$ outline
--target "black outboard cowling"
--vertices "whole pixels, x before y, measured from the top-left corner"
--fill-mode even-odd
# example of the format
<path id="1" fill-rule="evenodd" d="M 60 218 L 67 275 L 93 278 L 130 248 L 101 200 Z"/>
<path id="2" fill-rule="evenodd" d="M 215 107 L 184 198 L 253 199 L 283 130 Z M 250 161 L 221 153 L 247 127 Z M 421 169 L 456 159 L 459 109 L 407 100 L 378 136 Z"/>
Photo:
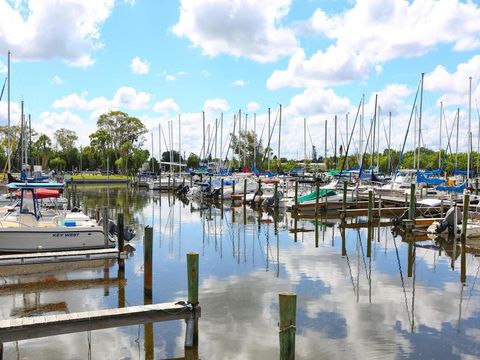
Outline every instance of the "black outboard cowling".
<path id="1" fill-rule="evenodd" d="M 450 235 L 454 235 L 455 215 L 457 219 L 457 225 L 461 224 L 462 220 L 462 212 L 459 207 L 455 205 L 450 208 L 447 212 L 443 220 L 437 224 L 435 231 L 438 234 L 444 231 L 448 228 L 448 231 Z"/>

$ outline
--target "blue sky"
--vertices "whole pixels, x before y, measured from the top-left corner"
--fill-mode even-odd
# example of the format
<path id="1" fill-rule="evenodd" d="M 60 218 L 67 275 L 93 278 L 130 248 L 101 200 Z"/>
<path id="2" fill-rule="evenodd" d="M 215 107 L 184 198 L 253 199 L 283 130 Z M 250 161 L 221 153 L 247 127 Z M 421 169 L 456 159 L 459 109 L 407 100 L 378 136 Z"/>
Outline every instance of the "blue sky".
<path id="1" fill-rule="evenodd" d="M 366 98 L 364 128 L 368 127 L 374 111 L 374 98 L 377 93 L 383 126 L 388 126 L 388 113 L 392 112 L 392 147 L 399 149 L 403 140 L 421 72 L 426 72 L 422 120 L 422 143 L 438 150 L 440 101 L 446 105 L 443 129 L 453 126 L 453 114 L 459 106 L 461 114 L 460 150 L 466 149 L 468 122 L 469 75 L 472 77 L 472 128 L 473 148 L 477 148 L 478 126 L 477 100 L 480 96 L 480 58 L 477 54 L 480 46 L 480 8 L 478 2 L 453 0 L 318 1 L 314 0 L 196 0 L 166 1 L 0 0 L 0 81 L 6 78 L 7 51 L 11 50 L 12 123 L 19 122 L 19 100 L 24 100 L 27 114 L 31 114 L 33 128 L 52 137 L 56 129 L 63 127 L 76 131 L 79 137 L 78 145 L 86 145 L 99 115 L 112 109 L 118 109 L 140 118 L 154 135 L 154 153 L 158 153 L 158 131 L 160 123 L 165 133 L 170 120 L 174 125 L 174 147 L 178 148 L 178 115 L 181 119 L 182 151 L 199 153 L 202 141 L 202 111 L 206 112 L 206 120 L 212 129 L 217 118 L 224 113 L 224 135 L 230 129 L 234 115 L 240 108 L 248 117 L 247 127 L 252 129 L 254 112 L 257 117 L 257 129 L 260 134 L 269 106 L 274 117 L 279 104 L 283 104 L 281 156 L 303 158 L 303 118 L 308 123 L 307 150 L 310 154 L 312 142 L 322 154 L 324 147 L 324 121 L 328 123 L 328 153 L 333 153 L 333 117 L 338 115 L 341 137 L 345 137 L 345 117 L 348 112 L 350 129 L 362 94 Z M 0 104 L 0 123 L 6 124 L 6 93 Z M 147 135 L 144 147 L 151 149 L 151 136 Z M 382 132 L 380 148 L 386 147 L 386 139 Z M 414 146 L 412 133 L 406 147 Z M 356 134 L 354 147 L 358 148 L 360 140 Z M 226 150 L 225 135 L 221 146 Z M 272 145 L 277 148 L 276 137 Z"/>

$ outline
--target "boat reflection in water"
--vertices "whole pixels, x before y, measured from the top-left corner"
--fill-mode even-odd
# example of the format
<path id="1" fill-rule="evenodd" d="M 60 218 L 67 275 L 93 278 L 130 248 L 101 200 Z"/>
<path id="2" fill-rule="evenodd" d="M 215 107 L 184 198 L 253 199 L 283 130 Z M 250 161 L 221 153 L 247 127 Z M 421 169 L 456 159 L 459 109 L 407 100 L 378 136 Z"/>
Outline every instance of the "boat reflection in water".
<path id="1" fill-rule="evenodd" d="M 291 291 L 297 294 L 296 355 L 301 359 L 424 358 L 466 358 L 479 356 L 478 325 L 480 321 L 480 293 L 476 286 L 480 265 L 474 250 L 460 244 L 392 234 L 389 227 L 366 228 L 360 219 L 351 221 L 350 228 L 339 227 L 336 218 L 300 219 L 282 211 L 267 213 L 242 206 L 232 208 L 229 201 L 219 207 L 211 207 L 204 203 L 174 201 L 166 195 L 152 195 L 148 192 L 113 191 L 108 195 L 96 195 L 95 190 L 79 189 L 92 203 L 111 207 L 114 200 L 126 215 L 126 224 L 136 224 L 138 236 L 130 242 L 136 250 L 125 262 L 124 275 L 116 263 L 109 266 L 110 271 L 125 277 L 124 286 L 97 286 L 50 291 L 39 288 L 40 304 L 55 304 L 43 310 L 63 312 L 64 303 L 70 312 L 174 301 L 186 300 L 185 254 L 192 251 L 200 254 L 200 277 L 199 300 L 202 307 L 198 344 L 194 357 L 213 359 L 277 359 L 279 354 L 278 335 L 278 293 Z M 185 328 L 184 322 L 173 321 L 51 337 L 3 344 L 5 357 L 14 357 L 17 352 L 23 357 L 40 358 L 87 358 L 90 350 L 93 358 L 175 358 L 187 356 L 183 347 Z M 28 314 L 31 306 L 22 313 L 18 309 L 24 290 L 21 285 L 3 294 L 0 307 L 3 318 Z M 143 276 L 150 271 L 144 264 L 143 228 L 147 225 L 153 228 L 151 278 Z M 73 269 L 64 271 L 68 279 L 104 279 L 103 264 L 95 269 Z M 4 275 L 9 285 L 15 279 L 34 275 L 14 275 L 10 272 Z M 43 311 L 39 306 L 35 313 Z"/>

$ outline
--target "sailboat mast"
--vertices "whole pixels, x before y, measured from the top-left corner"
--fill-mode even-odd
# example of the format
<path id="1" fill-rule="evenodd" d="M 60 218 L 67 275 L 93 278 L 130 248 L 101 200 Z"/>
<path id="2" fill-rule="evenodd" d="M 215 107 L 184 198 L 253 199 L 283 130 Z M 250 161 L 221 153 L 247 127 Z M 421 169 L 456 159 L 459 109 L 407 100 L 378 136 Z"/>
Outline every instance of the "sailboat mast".
<path id="1" fill-rule="evenodd" d="M 458 168 L 458 153 L 459 129 L 459 108 L 457 108 L 457 114 L 456 118 L 457 122 L 456 131 L 456 147 L 455 164 L 455 168 Z"/>
<path id="2" fill-rule="evenodd" d="M 162 132 L 161 125 L 159 122 L 159 171 L 161 176 L 162 170 L 162 151 L 161 138 Z"/>
<path id="3" fill-rule="evenodd" d="M 379 105 L 378 107 L 378 111 L 377 128 L 377 171 L 381 170 L 380 169 L 380 117 L 381 109 Z"/>
<path id="4" fill-rule="evenodd" d="M 349 128 L 348 117 L 349 113 L 347 111 L 346 116 L 346 137 L 345 135 L 346 146 L 348 146 L 348 140 L 347 140 L 349 137 Z M 349 168 L 348 157 L 346 153 L 346 165 L 347 169 Z M 343 150 L 346 152 L 346 149 Z"/>
<path id="5" fill-rule="evenodd" d="M 11 102 L 10 95 L 10 79 L 11 75 L 10 68 L 10 57 L 11 53 L 12 52 L 8 51 L 7 70 L 7 77 L 8 81 L 7 86 L 7 114 L 8 122 L 7 147 L 7 151 L 8 171 L 10 174 L 11 170 L 11 128 L 10 130 L 11 124 L 11 117 L 10 100 Z"/>
<path id="6" fill-rule="evenodd" d="M 268 108 L 268 144 L 267 149 L 268 153 L 267 164 L 267 168 L 269 172 L 270 170 L 270 153 L 271 155 L 270 146 L 270 142 L 271 124 L 271 110 L 272 109 Z"/>
<path id="7" fill-rule="evenodd" d="M 153 130 L 151 133 L 151 169 L 153 173 L 155 172 L 154 161 L 153 162 L 154 156 L 154 143 Z"/>
<path id="8" fill-rule="evenodd" d="M 418 128 L 418 151 L 417 162 L 418 160 L 417 166 L 417 170 L 421 169 L 420 168 L 420 157 L 421 141 L 422 133 L 421 135 L 422 129 L 422 113 L 423 97 L 423 93 L 424 77 L 425 73 L 421 73 L 421 84 L 420 101 L 419 118 L 418 123 L 419 121 Z"/>
<path id="9" fill-rule="evenodd" d="M 279 112 L 279 124 L 278 141 L 278 165 L 280 170 L 281 160 L 281 156 L 280 152 L 281 146 L 281 129 L 282 111 L 282 106 L 280 103 Z"/>
<path id="10" fill-rule="evenodd" d="M 205 148 L 205 113 L 206 112 L 202 111 L 202 115 L 203 133 L 203 144 L 202 148 L 203 152 L 203 157 L 202 157 L 201 161 L 205 159 L 206 158 L 205 153 L 206 153 Z"/>
<path id="11" fill-rule="evenodd" d="M 306 143 L 306 118 L 304 118 L 304 160 L 305 162 L 307 158 Z M 335 141 L 336 143 L 336 139 L 335 137 Z"/>
<path id="12" fill-rule="evenodd" d="M 19 170 L 22 171 L 23 169 L 23 165 L 24 147 L 24 143 L 23 145 L 24 139 L 24 102 L 22 99 L 21 104 L 21 115 L 20 134 L 20 139 L 19 143 L 20 149 L 20 153 Z"/>
<path id="13" fill-rule="evenodd" d="M 470 177 L 470 161 L 472 148 L 471 119 L 471 102 L 472 82 L 472 78 L 470 75 L 469 80 L 469 110 L 468 117 L 469 115 L 468 130 L 468 142 L 467 163 L 467 188 L 469 187 Z"/>
<path id="14" fill-rule="evenodd" d="M 334 120 L 334 164 L 335 170 L 337 167 L 337 115 L 335 115 Z"/>
<path id="15" fill-rule="evenodd" d="M 222 165 L 223 168 L 223 113 L 221 113 L 220 122 L 220 162 Z"/>
<path id="16" fill-rule="evenodd" d="M 256 155 L 257 148 L 257 144 L 256 125 L 256 113 L 254 113 L 253 128 L 253 132 L 254 138 L 253 136 L 254 141 L 253 152 L 253 170 L 256 170 L 256 159 L 257 153 Z"/>
<path id="17" fill-rule="evenodd" d="M 440 104 L 439 130 L 439 169 L 441 169 L 442 148 L 442 124 L 443 106 L 443 101 L 441 101 Z"/>
<path id="18" fill-rule="evenodd" d="M 389 112 L 389 127 L 388 150 L 388 171 L 391 172 L 391 112 Z"/>
<path id="19" fill-rule="evenodd" d="M 375 128 L 376 123 L 377 113 L 377 108 L 378 94 L 375 95 L 374 115 L 373 119 L 372 120 L 373 123 L 371 124 L 373 132 L 371 156 L 370 163 L 371 168 L 372 166 L 372 170 L 373 172 L 374 161 L 375 141 L 375 132 L 376 126 Z"/>
<path id="20" fill-rule="evenodd" d="M 182 164 L 181 147 L 181 117 L 179 113 L 178 118 L 178 130 L 179 148 L 179 164 L 181 165 Z M 179 175 L 181 172 L 181 167 L 180 165 L 179 167 Z"/>
<path id="21" fill-rule="evenodd" d="M 324 142 L 324 160 L 325 172 L 327 169 L 327 120 L 325 120 L 325 128 L 324 133 L 325 137 Z"/>

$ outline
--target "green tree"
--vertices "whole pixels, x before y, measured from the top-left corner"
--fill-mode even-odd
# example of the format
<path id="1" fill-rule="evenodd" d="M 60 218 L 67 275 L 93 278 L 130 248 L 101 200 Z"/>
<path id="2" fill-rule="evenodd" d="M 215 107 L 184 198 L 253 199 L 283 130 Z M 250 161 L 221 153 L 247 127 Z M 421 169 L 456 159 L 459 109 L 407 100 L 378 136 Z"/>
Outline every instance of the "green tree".
<path id="1" fill-rule="evenodd" d="M 99 131 L 101 131 L 100 136 L 96 136 L 96 139 L 103 142 L 102 146 L 111 147 L 115 154 L 116 160 L 123 157 L 122 166 L 122 171 L 126 174 L 128 167 L 128 162 L 134 155 L 134 150 L 142 146 L 144 140 L 143 136 L 147 131 L 143 123 L 138 118 L 132 117 L 125 113 L 120 111 L 110 111 L 109 113 L 101 115 L 97 121 L 97 135 Z"/>
<path id="2" fill-rule="evenodd" d="M 64 128 L 62 128 L 55 131 L 54 136 L 56 143 L 60 148 L 59 150 L 67 152 L 73 149 L 77 140 L 78 140 L 78 137 L 75 131 Z"/>

